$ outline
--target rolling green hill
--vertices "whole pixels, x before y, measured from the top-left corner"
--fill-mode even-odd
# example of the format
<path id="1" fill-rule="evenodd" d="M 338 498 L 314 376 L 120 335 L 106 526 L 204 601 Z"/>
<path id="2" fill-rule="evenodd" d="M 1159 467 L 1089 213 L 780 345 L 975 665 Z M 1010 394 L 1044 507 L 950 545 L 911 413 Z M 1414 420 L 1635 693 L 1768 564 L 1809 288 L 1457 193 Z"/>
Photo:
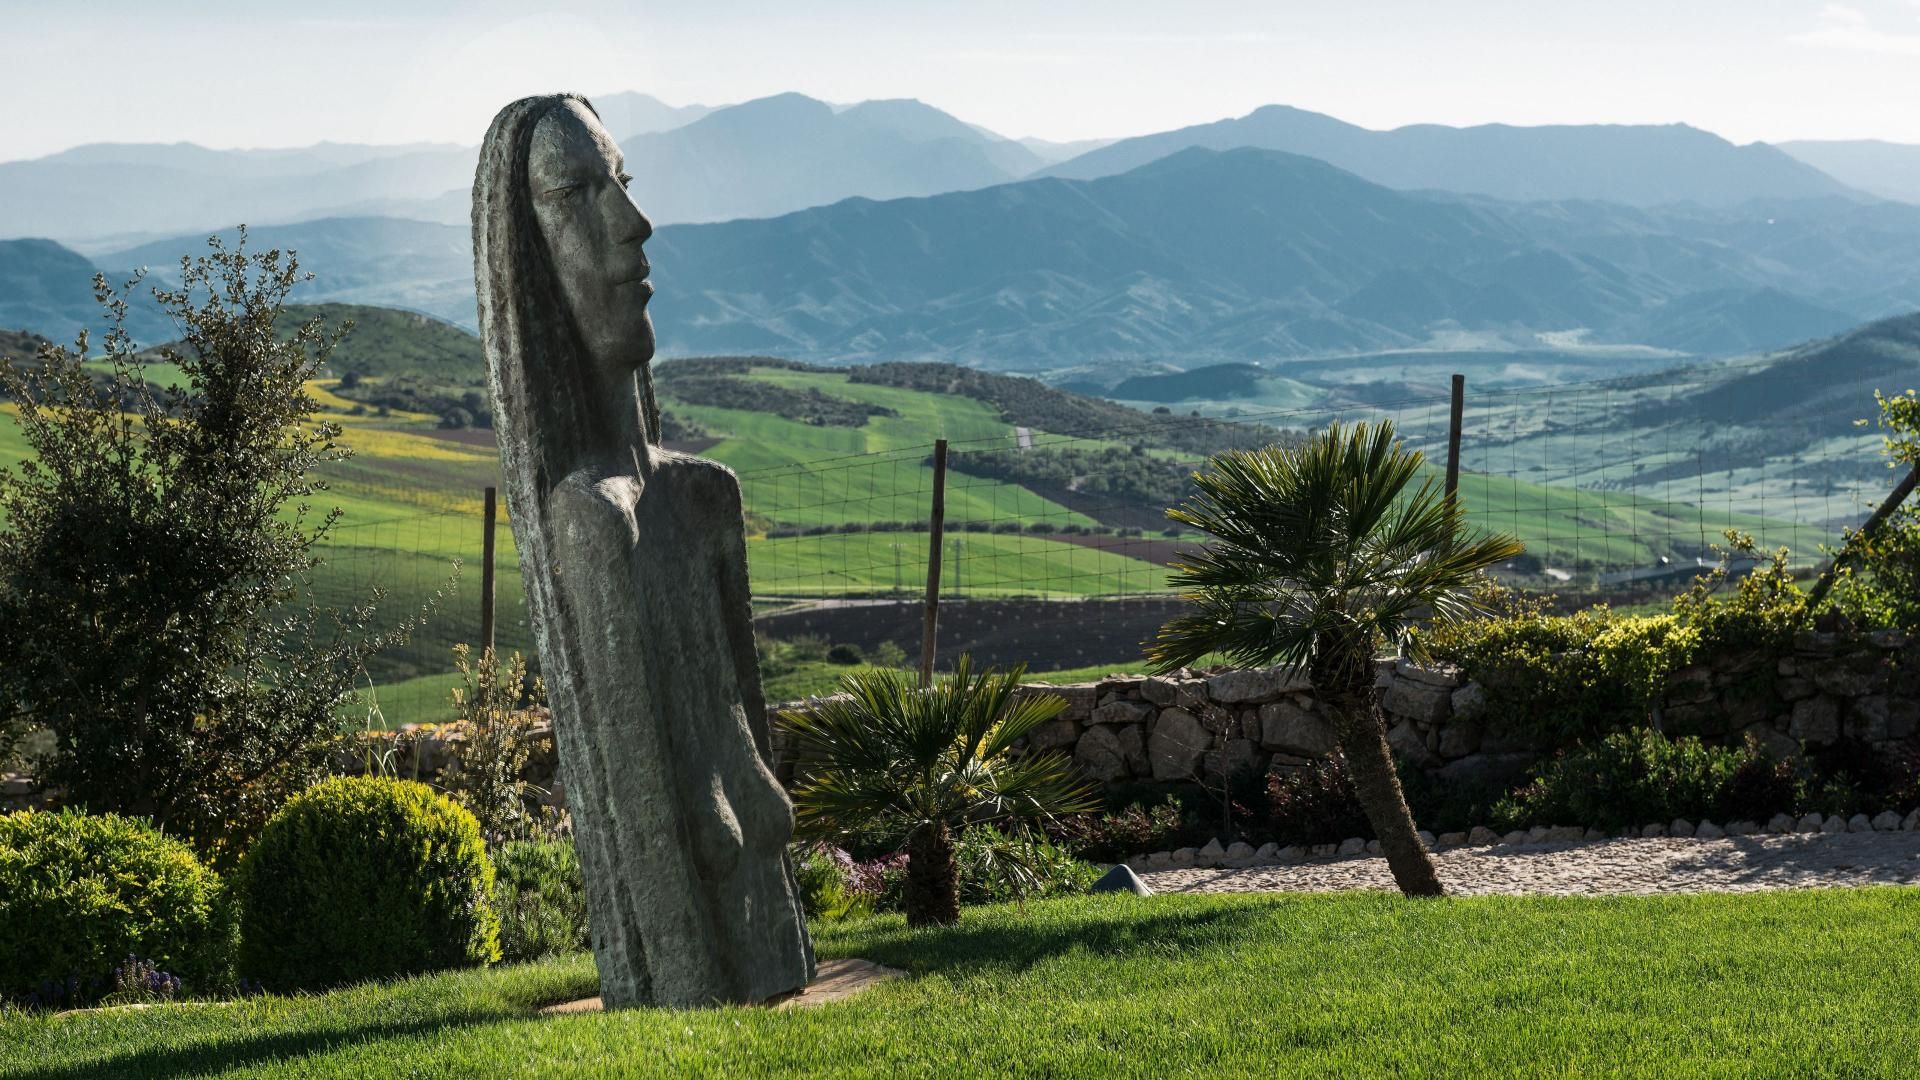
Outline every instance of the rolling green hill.
<path id="1" fill-rule="evenodd" d="M 1056 454 L 1055 463 L 1098 463 L 1116 454 L 1197 465 L 1211 442 L 1243 442 L 1271 429 L 1150 414 L 1009 379 L 949 368 L 825 369 L 746 358 L 662 365 L 662 404 L 710 433 L 694 448 L 733 467 L 741 477 L 748 518 L 750 575 L 762 599 L 917 596 L 925 582 L 932 472 L 927 449 L 936 436 L 953 440 L 957 458 L 976 452 Z M 435 415 L 396 409 L 382 417 L 343 396 L 336 377 L 312 385 L 326 418 L 340 422 L 357 456 L 328 470 L 329 492 L 316 501 L 345 511 L 313 580 L 313 594 L 327 604 L 352 604 L 381 588 L 390 618 L 416 609 L 443 591 L 440 607 L 408 646 L 378 658 L 368 674 L 375 687 L 411 687 L 382 702 L 390 722 L 417 718 L 445 679 L 451 645 L 478 637 L 482 491 L 500 480 L 491 431 L 444 431 Z M 956 597 L 1089 597 L 1160 592 L 1177 541 L 1116 526 L 1116 499 L 1154 526 L 1166 500 L 1155 486 L 1100 494 L 1051 474 L 978 475 L 955 467 L 947 486 L 944 592 Z M 1768 543 L 1787 539 L 1792 528 L 1759 514 L 1696 508 L 1685 499 L 1538 482 L 1483 454 L 1488 473 L 1463 475 L 1461 497 L 1476 524 L 1518 533 L 1539 565 L 1581 574 L 1647 565 L 1677 553 L 1675 536 L 1711 539 L 1730 524 L 1756 532 Z M 672 391 L 679 371 L 703 372 L 753 384 L 758 402 L 833 400 L 857 425 L 679 400 Z M 532 650 L 511 530 L 503 521 L 498 536 L 499 645 Z M 20 460 L 25 451 L 18 428 L 0 420 L 0 466 Z M 459 373 L 450 356 L 425 342 L 400 354 Z M 1073 437 L 1017 420 L 1108 424 Z M 408 322 L 376 316 L 360 324 L 412 334 Z M 391 371 L 374 351 L 367 370 Z M 455 561 L 465 568 L 450 588 Z"/>

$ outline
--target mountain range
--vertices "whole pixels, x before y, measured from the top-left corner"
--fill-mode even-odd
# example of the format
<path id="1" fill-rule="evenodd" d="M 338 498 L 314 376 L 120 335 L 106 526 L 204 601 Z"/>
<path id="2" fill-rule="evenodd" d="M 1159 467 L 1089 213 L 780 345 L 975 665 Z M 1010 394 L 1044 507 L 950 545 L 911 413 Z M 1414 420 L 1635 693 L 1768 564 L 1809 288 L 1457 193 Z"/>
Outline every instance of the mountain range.
<path id="1" fill-rule="evenodd" d="M 1321 159 L 1389 188 L 1478 194 L 1516 201 L 1590 199 L 1640 207 L 1685 202 L 1723 208 L 1756 199 L 1868 196 L 1920 200 L 1920 148 L 1870 143 L 1804 143 L 1740 146 L 1686 125 L 1407 127 L 1378 132 L 1304 110 L 1273 104 L 1241 117 L 1133 138 L 1062 143 L 1008 138 L 917 101 L 902 99 L 835 105 L 790 92 L 728 106 L 670 105 L 644 94 L 624 91 L 594 98 L 605 124 L 623 145 L 642 205 L 660 225 L 772 216 L 859 196 L 879 199 L 969 190 L 1037 176 L 1087 179 L 1116 174 L 1190 147 L 1274 149 Z M 453 224 L 465 223 L 475 148 L 458 142 L 382 146 L 324 143 L 296 149 L 214 150 L 189 144 L 92 144 L 28 161 L 0 162 L 0 237 L 49 237 L 90 255 L 184 232 L 335 217 L 391 216 Z"/>
<path id="2" fill-rule="evenodd" d="M 767 352 L 814 360 L 945 359 L 987 367 L 1038 370 L 1125 359 L 1189 365 L 1427 348 L 1447 334 L 1538 348 L 1547 332 L 1579 345 L 1633 344 L 1682 353 L 1727 354 L 1777 347 L 1920 306 L 1920 206 L 1841 197 L 1755 202 L 1732 208 L 1637 208 L 1591 201 L 1513 203 L 1481 197 L 1395 191 L 1314 159 L 1274 151 L 1189 149 L 1120 175 L 1084 181 L 1046 178 L 921 198 L 851 200 L 771 218 L 661 227 L 649 245 L 658 293 L 654 308 L 663 354 Z M 297 249 L 316 275 L 306 299 L 399 305 L 471 326 L 471 272 L 465 227 L 382 218 L 344 218 L 252 229 L 254 245 Z M 145 264 L 161 276 L 200 240 L 185 236 L 100 255 L 93 262 L 117 272 Z M 0 295 L 0 320 L 61 336 L 44 297 L 19 318 Z"/>
<path id="3" fill-rule="evenodd" d="M 1425 123 L 1378 132 L 1293 107 L 1271 104 L 1242 117 L 1118 141 L 1046 169 L 1043 175 L 1088 179 L 1124 172 L 1189 147 L 1225 150 L 1246 147 L 1284 151 L 1319 159 L 1385 186 L 1409 190 L 1432 189 L 1484 195 L 1512 201 L 1594 199 L 1640 207 L 1692 202 L 1708 206 L 1730 206 L 1756 199 L 1790 199 L 1849 194 L 1849 187 L 1775 147 L 1760 143 L 1737 146 L 1713 134 L 1684 125 L 1564 125 L 1521 127 L 1497 124 L 1458 128 Z"/>

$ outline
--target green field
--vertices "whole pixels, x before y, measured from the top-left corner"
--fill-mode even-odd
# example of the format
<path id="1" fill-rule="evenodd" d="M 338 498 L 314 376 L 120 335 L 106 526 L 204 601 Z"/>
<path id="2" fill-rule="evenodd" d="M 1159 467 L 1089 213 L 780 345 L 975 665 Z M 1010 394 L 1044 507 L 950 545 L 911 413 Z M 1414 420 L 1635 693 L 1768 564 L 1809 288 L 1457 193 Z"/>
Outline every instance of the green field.
<path id="1" fill-rule="evenodd" d="M 1088 897 L 969 909 L 955 928 L 909 931 L 897 916 L 813 926 L 819 956 L 868 958 L 906 973 L 846 1001 L 798 1010 L 732 1007 L 538 1016 L 540 1006 L 593 995 L 597 975 L 587 956 L 352 987 L 337 992 L 63 1016 L 0 1014 L 0 1074 L 49 1080 L 106 1076 L 818 1076 L 822 1077 L 1181 1076 L 1912 1076 L 1912 1003 L 1920 992 L 1920 889 L 1885 888 L 1652 897 L 1467 897 L 1414 902 L 1389 894 Z"/>
<path id="2" fill-rule="evenodd" d="M 899 415 L 871 417 L 860 427 L 818 426 L 771 414 L 684 404 L 663 393 L 665 406 L 719 439 L 702 453 L 731 465 L 740 474 L 749 521 L 749 568 L 757 598 L 813 598 L 922 592 L 926 576 L 927 533 L 909 529 L 929 516 L 931 498 L 930 441 L 944 435 L 959 449 L 1014 446 L 1013 428 L 988 405 L 970 398 L 852 382 L 843 373 L 760 369 L 744 377 L 889 408 Z M 482 434 L 458 440 L 436 430 L 437 418 L 423 414 L 368 415 L 322 382 L 311 385 L 325 417 L 343 424 L 354 458 L 325 470 L 330 489 L 314 503 L 343 509 L 312 584 L 315 599 L 342 607 L 384 590 L 383 622 L 414 612 L 440 594 L 438 609 L 408 645 L 376 658 L 367 674 L 376 688 L 394 688 L 380 703 L 390 722 L 421 718 L 439 698 L 399 690 L 450 670 L 450 646 L 479 638 L 482 489 L 499 483 L 498 455 Z M 1626 490 L 1594 490 L 1470 472 L 1462 476 L 1461 498 L 1474 525 L 1515 532 L 1543 565 L 1586 575 L 1607 568 L 1643 567 L 1714 543 L 1729 525 L 1753 532 L 1766 544 L 1790 543 L 1808 557 L 1825 532 L 1752 514 L 1707 510 Z M 951 528 L 943 548 L 943 592 L 978 597 L 1084 597 L 1161 591 L 1167 575 L 1139 541 L 1108 535 L 1073 543 L 1052 534 L 964 531 L 967 523 L 1088 528 L 1095 519 L 1015 484 L 950 472 L 945 507 Z M 497 641 L 503 650 L 533 651 L 510 526 L 503 520 L 498 532 Z M 909 530 L 787 536 L 796 529 L 876 522 L 905 522 Z M 0 421 L 0 466 L 20 462 L 25 446 L 15 425 Z M 1045 431 L 1034 431 L 1035 445 L 1061 444 Z M 1072 445 L 1125 445 L 1089 438 Z"/>

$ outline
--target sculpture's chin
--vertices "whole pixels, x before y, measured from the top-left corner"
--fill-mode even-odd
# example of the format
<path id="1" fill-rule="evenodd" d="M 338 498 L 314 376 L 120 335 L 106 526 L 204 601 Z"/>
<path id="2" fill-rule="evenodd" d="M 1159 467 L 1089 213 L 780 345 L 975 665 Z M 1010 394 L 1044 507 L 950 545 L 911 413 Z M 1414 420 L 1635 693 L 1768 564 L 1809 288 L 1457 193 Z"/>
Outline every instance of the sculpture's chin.
<path id="1" fill-rule="evenodd" d="M 654 329 L 649 313 L 642 311 L 635 337 L 637 351 L 643 364 L 648 362 L 653 358 L 656 346 Z"/>

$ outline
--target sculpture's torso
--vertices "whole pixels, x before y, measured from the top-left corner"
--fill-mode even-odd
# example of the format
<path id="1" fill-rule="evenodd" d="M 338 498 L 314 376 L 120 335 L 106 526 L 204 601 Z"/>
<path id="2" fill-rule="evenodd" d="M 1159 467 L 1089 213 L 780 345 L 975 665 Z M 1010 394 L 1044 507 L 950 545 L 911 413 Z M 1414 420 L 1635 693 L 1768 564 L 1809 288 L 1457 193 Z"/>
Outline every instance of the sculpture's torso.
<path id="1" fill-rule="evenodd" d="M 548 502 L 556 565 L 542 655 L 559 645 L 570 654 L 561 684 L 552 686 L 568 801 L 582 820 L 578 832 L 584 872 L 620 882 L 619 889 L 590 891 L 596 952 L 602 959 L 603 998 L 689 1004 L 718 1000 L 758 1000 L 794 988 L 793 969 L 811 973 L 811 958 L 784 852 L 792 827 L 791 805 L 768 767 L 769 744 L 751 630 L 743 526 L 736 478 L 717 463 L 654 449 L 648 474 L 595 469 L 577 471 L 556 486 Z M 608 956 L 644 957 L 644 970 L 608 971 Z M 587 801 L 575 797 L 580 784 L 595 794 Z"/>

